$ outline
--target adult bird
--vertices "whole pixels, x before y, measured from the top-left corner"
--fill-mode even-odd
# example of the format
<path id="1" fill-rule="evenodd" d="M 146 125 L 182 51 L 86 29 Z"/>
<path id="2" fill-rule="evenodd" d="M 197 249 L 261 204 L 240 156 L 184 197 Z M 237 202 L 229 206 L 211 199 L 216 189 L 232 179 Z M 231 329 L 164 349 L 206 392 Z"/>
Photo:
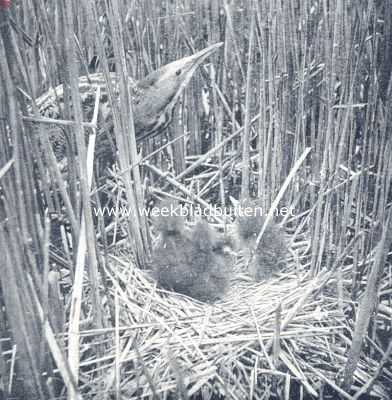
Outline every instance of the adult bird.
<path id="1" fill-rule="evenodd" d="M 151 73 L 144 78 L 138 81 L 128 78 L 128 84 L 131 92 L 135 131 L 137 141 L 154 136 L 159 133 L 170 124 L 177 101 L 197 69 L 207 57 L 214 53 L 223 43 L 216 43 L 194 54 L 168 64 Z M 101 73 L 97 73 L 79 78 L 79 88 L 82 104 L 86 120 L 90 120 L 93 114 L 94 104 L 98 85 L 100 88 L 100 120 L 105 128 L 106 133 L 112 131 L 113 126 L 111 110 L 105 76 Z M 38 98 L 36 104 L 41 115 L 55 119 L 62 118 L 63 114 L 64 98 L 63 86 L 61 85 Z M 62 129 L 55 129 L 51 134 L 51 139 L 58 159 L 64 157 L 68 140 Z M 116 73 L 111 73 L 110 78 L 114 96 L 119 98 L 119 81 Z M 98 139 L 97 145 L 99 154 L 100 143 Z"/>

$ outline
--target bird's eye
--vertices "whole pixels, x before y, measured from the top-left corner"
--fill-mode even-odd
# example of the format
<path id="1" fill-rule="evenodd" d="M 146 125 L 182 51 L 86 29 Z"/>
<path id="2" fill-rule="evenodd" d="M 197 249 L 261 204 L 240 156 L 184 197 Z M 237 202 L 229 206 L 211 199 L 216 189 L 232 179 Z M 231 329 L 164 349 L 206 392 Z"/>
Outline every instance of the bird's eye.
<path id="1" fill-rule="evenodd" d="M 179 69 L 176 71 L 176 75 L 179 76 L 181 73 L 182 72 L 181 69 Z"/>

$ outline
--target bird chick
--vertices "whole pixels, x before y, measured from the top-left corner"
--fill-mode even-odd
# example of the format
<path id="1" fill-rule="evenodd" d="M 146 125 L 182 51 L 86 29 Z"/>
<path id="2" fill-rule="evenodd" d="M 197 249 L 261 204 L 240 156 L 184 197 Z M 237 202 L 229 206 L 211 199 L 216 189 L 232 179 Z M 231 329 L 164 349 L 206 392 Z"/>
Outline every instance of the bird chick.
<path id="1" fill-rule="evenodd" d="M 196 276 L 196 272 L 192 270 L 188 260 L 191 244 L 188 232 L 186 231 L 184 218 L 175 211 L 179 206 L 177 202 L 169 201 L 162 201 L 159 207 L 160 212 L 153 219 L 153 225 L 161 235 L 153 251 L 151 263 L 155 278 L 162 287 L 182 293 L 186 292 L 187 288 L 192 284 Z"/>
<path id="2" fill-rule="evenodd" d="M 254 201 L 246 201 L 241 204 L 242 209 L 248 208 L 252 208 L 252 212 L 246 213 L 241 213 L 237 216 L 235 226 L 235 247 L 243 252 L 246 263 L 249 263 L 248 268 L 248 273 L 257 281 L 268 279 L 278 270 L 284 265 L 284 260 L 287 253 L 287 246 L 283 231 L 274 222 L 270 221 L 267 225 L 257 249 L 252 258 L 252 252 L 255 248 L 257 238 L 264 224 L 266 217 L 262 214 L 260 206 Z"/>
<path id="3" fill-rule="evenodd" d="M 154 216 L 153 221 L 153 225 L 159 232 L 168 234 L 169 235 L 179 233 L 177 234 L 185 233 L 185 217 L 181 213 L 181 205 L 176 201 L 167 199 L 160 202 L 158 208 L 157 206 L 159 212 Z"/>
<path id="4" fill-rule="evenodd" d="M 192 232 L 193 244 L 195 253 L 192 258 L 192 264 L 194 269 L 201 271 L 198 275 L 190 289 L 191 296 L 200 300 L 209 302 L 218 300 L 224 295 L 228 286 L 230 275 L 230 259 L 225 255 L 224 248 L 225 242 L 223 238 L 218 235 L 206 221 L 199 221 L 195 226 Z"/>
<path id="5" fill-rule="evenodd" d="M 207 222 L 201 221 L 196 224 L 192 230 L 186 228 L 182 217 L 174 213 L 165 217 L 161 215 L 154 220 L 154 225 L 160 233 L 160 239 L 152 254 L 152 267 L 158 283 L 163 287 L 189 296 L 199 300 L 209 302 L 217 300 L 223 296 L 228 282 L 228 276 L 225 259 L 220 252 L 214 232 Z M 165 204 L 173 208 L 173 204 Z"/>

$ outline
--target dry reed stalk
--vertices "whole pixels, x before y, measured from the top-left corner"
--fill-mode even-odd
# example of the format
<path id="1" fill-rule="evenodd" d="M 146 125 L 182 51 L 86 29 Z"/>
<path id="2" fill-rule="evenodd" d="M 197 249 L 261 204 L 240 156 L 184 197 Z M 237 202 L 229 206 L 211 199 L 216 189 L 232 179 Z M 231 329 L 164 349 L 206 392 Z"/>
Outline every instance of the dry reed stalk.
<path id="1" fill-rule="evenodd" d="M 282 286 L 287 284 L 287 278 L 280 278 L 275 287 L 276 293 L 274 290 L 274 285 L 268 287 L 260 286 L 258 296 L 245 288 L 245 292 L 235 294 L 244 299 L 244 293 L 248 293 L 249 297 L 247 300 L 251 302 L 255 308 L 255 314 L 259 324 L 265 324 L 264 332 L 261 336 L 249 335 L 249 322 L 246 318 L 242 320 L 241 315 L 245 315 L 249 312 L 246 303 L 242 306 L 235 300 L 232 304 L 228 298 L 222 307 L 218 304 L 206 318 L 204 307 L 196 302 L 189 301 L 181 296 L 162 293 L 161 295 L 152 288 L 149 280 L 147 280 L 134 269 L 132 272 L 128 271 L 126 263 L 117 278 L 108 270 L 108 275 L 115 279 L 121 278 L 128 281 L 130 274 L 133 278 L 133 282 L 131 290 L 123 290 L 116 284 L 121 304 L 128 309 L 133 309 L 132 315 L 140 314 L 143 309 L 144 321 L 142 325 L 138 324 L 133 327 L 124 325 L 121 329 L 126 331 L 128 329 L 132 330 L 137 329 L 142 336 L 138 350 L 148 371 L 154 370 L 156 372 L 165 370 L 162 364 L 159 368 L 153 368 L 149 363 L 151 359 L 148 355 L 149 350 L 154 351 L 164 340 L 166 329 L 169 329 L 174 335 L 171 341 L 171 351 L 174 357 L 178 357 L 181 352 L 186 351 L 193 357 L 197 356 L 198 352 L 189 347 L 194 340 L 189 340 L 190 336 L 196 335 L 197 341 L 203 349 L 208 346 L 208 352 L 209 356 L 216 353 L 219 358 L 222 357 L 222 362 L 227 362 L 221 352 L 221 345 L 233 346 L 232 351 L 238 352 L 240 343 L 247 344 L 242 351 L 253 349 L 251 342 L 256 343 L 260 340 L 264 341 L 272 340 L 273 336 L 273 331 L 271 323 L 265 325 L 269 318 L 262 313 L 265 312 L 272 317 L 274 313 L 274 307 L 265 299 L 272 298 L 282 290 Z M 289 345 L 293 339 L 300 342 L 294 347 L 289 346 L 293 354 L 289 353 L 282 357 L 286 365 L 291 365 L 290 369 L 294 372 L 296 369 L 295 365 L 299 362 L 306 371 L 313 371 L 314 367 L 304 360 L 300 361 L 299 357 L 294 355 L 299 343 L 303 346 L 310 345 L 319 334 L 323 335 L 323 330 L 314 327 L 310 330 L 309 341 L 304 330 L 300 335 L 302 322 L 312 324 L 312 318 L 309 313 L 309 305 L 312 304 L 313 309 L 317 314 L 317 308 L 325 306 L 325 301 L 312 302 L 313 294 L 319 285 L 315 282 L 324 280 L 322 273 L 315 281 L 309 281 L 308 293 L 312 296 L 301 296 L 304 290 L 302 287 L 295 290 L 284 290 L 288 295 L 282 298 L 282 312 L 287 316 L 283 319 L 290 321 L 290 325 L 282 323 L 282 330 L 281 339 L 285 346 Z M 154 326 L 162 328 L 162 339 L 157 341 L 157 336 L 149 336 L 150 328 Z M 204 320 L 203 324 L 204 328 L 199 332 L 192 327 L 198 325 L 199 317 Z M 142 305 L 146 302 L 141 298 L 135 303 L 137 296 L 147 296 L 149 305 L 148 310 Z M 338 315 L 330 312 L 320 313 L 320 318 L 336 316 L 339 319 Z M 154 387 L 159 391 L 160 380 L 157 381 L 157 377 L 150 377 L 154 383 Z M 163 321 L 161 317 L 169 311 L 174 318 L 170 322 L 170 318 L 166 317 Z M 298 304 L 297 312 L 291 312 L 289 304 Z M 201 381 L 194 384 L 197 388 L 203 385 L 204 377 L 195 378 Z M 330 334 L 332 325 L 333 324 L 327 323 L 324 332 Z M 123 361 L 132 359 L 136 354 L 131 351 Z M 313 383 L 308 383 L 310 392 L 315 391 L 312 388 Z M 175 387 L 163 385 L 165 391 Z M 342 332 L 342 326 L 338 327 L 339 323 L 336 327 L 337 332 Z M 296 372 L 302 381 L 305 376 L 298 372 Z M 213 339 L 215 335 L 224 336 L 216 340 Z M 326 344 L 321 341 L 316 346 L 323 346 Z M 298 302 L 299 297 L 305 299 L 305 303 L 303 301 Z M 292 284 L 297 280 L 294 273 Z M 134 300 L 129 303 L 129 294 Z M 363 374 L 364 365 L 362 363 L 361 370 Z M 302 309 L 306 303 L 306 312 Z M 209 332 L 209 335 L 203 335 L 203 332 Z M 122 263 L 119 258 L 116 263 Z M 344 273 L 346 274 L 350 271 L 346 269 Z M 305 280 L 302 284 L 308 285 Z M 144 290 L 142 285 L 147 285 Z M 209 379 L 216 375 L 212 374 Z M 158 363 L 160 359 L 155 358 Z M 260 298 L 265 300 L 260 302 Z M 129 386 L 129 391 L 133 386 Z M 234 313 L 230 314 L 231 309 Z M 170 329 L 168 324 L 173 327 Z M 199 333 L 202 337 L 198 338 Z M 166 301 L 170 303 L 165 305 Z M 269 371 L 263 372 L 269 374 Z M 326 381 L 331 382 L 328 378 Z M 117 264 L 117 268 L 121 264 Z M 254 300 L 250 299 L 254 296 Z M 178 317 L 174 317 L 177 313 Z M 239 386 L 236 390 L 240 390 Z M 204 324 L 208 321 L 207 325 Z M 230 390 L 234 389 L 229 387 Z"/>
<path id="2" fill-rule="evenodd" d="M 120 87 L 120 110 L 114 99 L 112 86 L 110 81 L 107 77 L 107 82 L 110 101 L 113 114 L 114 130 L 119 151 L 119 162 L 121 170 L 124 171 L 123 181 L 126 189 L 126 196 L 130 209 L 134 211 L 134 218 L 129 222 L 128 227 L 136 256 L 141 266 L 146 265 L 146 257 L 149 253 L 149 247 L 147 241 L 146 223 L 142 219 L 138 211 L 143 206 L 144 200 L 139 169 L 139 161 L 134 130 L 133 116 L 131 106 L 131 97 L 126 79 L 127 73 L 125 62 L 123 39 L 118 24 L 120 20 L 119 14 L 118 5 L 113 3 L 113 8 L 107 10 L 114 36 L 113 46 L 116 53 L 116 57 L 119 62 L 118 66 L 122 84 Z M 105 76 L 109 77 L 109 70 L 108 61 L 103 48 L 99 45 L 99 51 L 104 70 Z M 94 4 L 90 3 L 93 10 L 94 18 L 98 27 L 98 22 L 97 11 Z M 132 165 L 132 177 L 131 175 L 128 166 Z M 133 179 L 134 185 L 131 184 Z"/>
<path id="3" fill-rule="evenodd" d="M 250 115 L 251 93 L 252 59 L 254 43 L 255 19 L 255 15 L 253 14 L 251 19 L 250 32 L 249 46 L 248 53 L 248 61 L 246 78 L 245 101 L 245 115 L 244 130 L 242 139 L 243 143 L 242 160 L 243 166 L 242 171 L 242 177 L 241 198 L 245 199 L 249 198 L 249 187 L 250 179 L 249 175 L 250 171 L 250 154 L 249 149 L 250 143 L 249 139 L 250 135 Z M 251 2 L 251 9 L 254 9 L 253 2 Z"/>
<path id="4" fill-rule="evenodd" d="M 82 218 L 80 226 L 77 255 L 77 262 L 75 272 L 75 285 L 73 290 L 70 314 L 69 335 L 69 348 L 68 359 L 73 377 L 78 383 L 80 357 L 79 352 L 79 329 L 82 298 L 82 293 L 84 269 L 86 257 L 86 250 L 88 255 L 88 272 L 92 289 L 93 311 L 98 328 L 103 324 L 101 311 L 99 303 L 98 287 L 99 283 L 94 228 L 90 203 L 90 189 L 92 178 L 92 163 L 88 164 L 87 151 L 85 141 L 84 129 L 82 125 L 83 117 L 78 86 L 78 73 L 76 63 L 76 52 L 73 34 L 74 30 L 73 23 L 73 5 L 67 2 L 61 10 L 61 14 L 65 38 L 65 48 L 66 60 L 68 68 L 67 73 L 69 80 L 73 111 L 73 117 L 75 120 L 74 132 L 76 140 L 76 146 L 79 156 L 78 165 L 82 205 Z M 77 396 L 72 385 L 67 395 L 71 400 Z"/>
<path id="5" fill-rule="evenodd" d="M 265 394 L 272 393 L 268 373 L 281 382 L 285 395 L 297 385 L 314 396 L 328 395 L 325 388 L 331 387 L 343 397 L 350 395 L 336 385 L 330 365 L 349 365 L 343 350 L 352 349 L 352 367 L 361 351 L 355 375 L 351 373 L 361 394 L 370 389 L 382 394 L 380 382 L 388 382 L 388 376 L 375 364 L 389 315 L 389 272 L 380 267 L 379 305 L 371 333 L 358 326 L 356 335 L 365 337 L 369 350 L 339 334 L 330 339 L 304 335 L 302 341 L 294 337 L 306 325 L 306 331 L 323 335 L 330 328 L 355 332 L 354 326 L 341 324 L 338 315 L 342 310 L 349 320 L 361 296 L 369 291 L 371 266 L 380 258 L 380 250 L 374 250 L 390 199 L 390 115 L 389 92 L 391 43 L 388 39 L 391 29 L 386 3 L 348 3 L 338 0 L 315 3 L 311 1 L 279 3 L 260 1 L 252 8 L 253 1 L 213 3 L 194 1 L 115 2 L 110 7 L 85 0 L 73 5 L 73 28 L 65 33 L 61 5 L 27 1 L 13 10 L 13 65 L 11 86 L 3 62 L 1 87 L 8 96 L 0 98 L 0 117 L 6 116 L 0 142 L 0 180 L 8 203 L 6 215 L 0 210 L 1 219 L 16 217 L 19 224 L 11 229 L 12 238 L 18 237 L 27 259 L 22 259 L 14 246 L 11 252 L 23 274 L 35 256 L 23 243 L 31 239 L 42 265 L 33 264 L 32 275 L 44 309 L 47 284 L 41 275 L 48 267 L 47 239 L 41 241 L 46 211 L 64 214 L 71 223 L 70 242 L 61 226 L 64 260 L 49 249 L 51 260 L 72 270 L 78 255 L 75 248 L 81 235 L 79 217 L 86 198 L 78 199 L 79 161 L 69 153 L 67 177 L 62 175 L 46 136 L 50 126 L 35 113 L 40 122 L 30 135 L 31 124 L 22 123 L 27 101 L 60 80 L 71 81 L 91 68 L 91 59 L 99 53 L 102 70 L 107 74 L 115 67 L 123 77 L 128 73 L 137 79 L 180 54 L 180 47 L 199 48 L 206 41 L 226 39 L 224 59 L 216 60 L 216 79 L 201 68 L 201 77 L 185 95 L 176 136 L 183 127 L 188 145 L 174 151 L 181 164 L 188 163 L 169 184 L 187 197 L 195 196 L 209 205 L 219 184 L 219 201 L 225 204 L 227 193 L 234 194 L 242 166 L 238 157 L 244 147 L 238 138 L 252 115 L 257 116 L 249 122 L 250 144 L 257 144 L 256 151 L 250 150 L 250 190 L 262 197 L 264 208 L 272 204 L 287 175 L 307 148 L 312 147 L 311 155 L 292 178 L 281 201 L 296 205 L 296 217 L 284 220 L 293 234 L 296 268 L 285 277 L 301 284 L 301 268 L 310 269 L 320 280 L 311 296 L 323 296 L 314 300 L 329 316 L 321 331 L 317 311 L 307 320 L 302 313 L 308 299 L 296 309 L 287 326 L 291 336 L 282 328 L 280 358 L 282 371 L 273 371 L 265 347 L 271 339 L 271 312 L 255 307 L 252 327 L 241 325 L 250 315 L 236 297 L 232 298 L 230 321 L 220 325 L 222 333 L 210 329 L 209 321 L 217 316 L 186 299 L 174 297 L 156 290 L 148 283 L 105 276 L 110 282 L 119 281 L 133 286 L 133 292 L 124 292 L 118 302 L 149 319 L 153 305 L 162 316 L 158 324 L 118 326 L 119 332 L 165 329 L 165 319 L 182 327 L 173 343 L 175 364 L 180 365 L 182 345 L 198 343 L 194 353 L 205 355 L 200 364 L 209 372 L 204 375 L 198 370 L 182 379 L 190 396 L 204 389 L 209 396 L 213 393 L 212 380 L 219 382 L 220 390 L 234 398 L 260 394 L 258 386 L 264 384 Z M 119 205 L 142 206 L 145 187 L 153 194 L 166 191 L 155 187 L 153 178 L 145 184 L 137 172 L 141 163 L 132 140 L 132 115 L 128 112 L 129 95 L 123 91 L 119 108 L 113 101 L 121 171 L 117 181 L 96 189 L 112 194 Z M 125 230 L 121 219 L 117 218 L 107 228 L 100 219 L 99 246 L 103 246 L 103 265 L 110 270 L 110 252 L 119 252 L 127 242 L 108 244 L 110 234 Z M 151 351 L 163 343 L 151 334 L 136 356 L 130 340 L 121 355 L 121 360 L 129 359 L 151 372 Z M 154 396 L 154 384 L 164 384 L 161 392 L 176 391 L 176 375 L 162 376 L 154 370 L 148 378 L 141 374 L 136 388 Z M 141 265 L 150 244 L 144 220 L 128 228 L 134 240 L 131 245 Z M 91 387 L 99 380 L 107 362 L 98 349 L 95 358 L 80 345 L 81 368 L 95 366 Z M 75 57 L 70 80 L 61 73 L 66 53 L 64 37 L 71 43 Z M 203 315 L 204 336 L 189 340 L 195 330 L 180 324 Z M 79 118 L 78 122 L 65 119 L 57 124 L 69 132 L 81 131 L 91 124 Z M 271 306 L 273 297 L 270 286 L 249 288 L 255 294 L 249 301 L 262 298 Z M 103 329 L 79 334 L 83 345 L 110 331 Z M 211 99 L 207 118 L 200 94 L 206 82 Z M 213 346 L 212 355 L 226 365 L 218 374 L 204 347 Z M 304 352 L 318 357 L 323 352 L 329 360 L 315 368 Z M 149 306 L 136 307 L 132 300 L 146 291 Z M 165 158 L 159 151 L 153 162 L 161 175 Z M 273 295 L 280 296 L 285 287 L 299 301 L 297 288 L 283 286 Z M 157 367 L 171 371 L 163 357 Z M 361 321 L 369 320 L 369 309 L 363 309 Z M 38 184 L 35 178 L 35 164 L 43 180 Z M 102 306 L 97 304 L 82 311 L 95 312 Z M 242 315 L 241 323 L 230 325 L 237 315 Z M 80 387 L 88 392 L 90 385 L 83 380 Z M 38 135 L 43 145 L 40 149 L 35 140 Z M 207 133 L 214 139 L 206 142 L 203 138 Z M 236 336 L 231 334 L 238 327 L 243 330 Z M 102 346 L 110 346 L 110 340 L 102 340 Z M 330 269 L 321 280 L 323 268 Z M 134 153 L 130 159 L 126 146 Z M 115 310 L 111 298 L 110 313 Z M 193 366 L 191 357 L 185 364 Z M 9 204 L 16 205 L 13 214 Z M 79 98 L 73 89 L 72 98 Z"/>
<path id="6" fill-rule="evenodd" d="M 362 351 L 362 344 L 367 333 L 369 322 L 377 300 L 378 291 L 377 286 L 382 269 L 385 264 L 386 253 L 386 249 L 389 249 L 392 243 L 392 213 L 389 211 L 386 225 L 376 252 L 376 256 L 373 267 L 369 275 L 369 280 L 364 293 L 363 297 L 360 302 L 356 323 L 351 346 L 344 372 L 343 388 L 348 391 L 351 387 L 354 378 L 354 374 Z"/>

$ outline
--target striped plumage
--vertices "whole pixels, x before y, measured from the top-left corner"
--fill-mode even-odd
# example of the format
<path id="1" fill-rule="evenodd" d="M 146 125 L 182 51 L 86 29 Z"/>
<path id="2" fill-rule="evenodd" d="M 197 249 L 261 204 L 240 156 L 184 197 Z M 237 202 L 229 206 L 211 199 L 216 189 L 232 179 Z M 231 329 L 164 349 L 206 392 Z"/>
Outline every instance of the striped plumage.
<path id="1" fill-rule="evenodd" d="M 183 90 L 187 85 L 196 70 L 206 58 L 223 44 L 219 43 L 198 52 L 191 56 L 186 57 L 168 64 L 153 72 L 138 82 L 129 77 L 128 82 L 131 94 L 136 136 L 137 141 L 156 135 L 170 124 L 175 106 Z M 112 117 L 105 76 L 99 72 L 88 76 L 79 77 L 79 89 L 81 97 L 85 121 L 91 121 L 92 118 L 97 87 L 100 86 L 99 129 L 110 135 L 113 128 Z M 64 95 L 63 85 L 60 85 L 41 96 L 35 101 L 42 116 L 56 119 L 63 117 Z M 52 142 L 55 148 L 56 155 L 59 159 L 64 156 L 67 142 L 62 129 L 54 129 L 51 133 Z M 117 101 L 119 95 L 119 89 L 118 78 L 114 72 L 109 76 L 112 81 L 113 94 Z M 107 147 L 107 141 L 102 141 L 101 146 Z"/>

